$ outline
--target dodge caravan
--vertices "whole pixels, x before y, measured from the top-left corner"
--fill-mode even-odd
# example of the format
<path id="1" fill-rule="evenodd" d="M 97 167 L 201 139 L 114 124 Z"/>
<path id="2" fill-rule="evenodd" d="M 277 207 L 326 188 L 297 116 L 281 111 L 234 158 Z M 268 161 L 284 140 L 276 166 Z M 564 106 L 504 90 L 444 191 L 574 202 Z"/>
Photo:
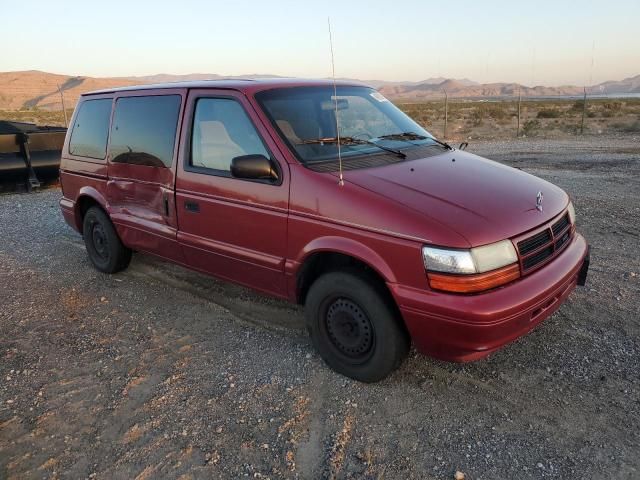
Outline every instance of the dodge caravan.
<path id="1" fill-rule="evenodd" d="M 354 83 L 279 79 L 188 82 L 112 89 L 81 95 L 64 146 L 61 163 L 62 212 L 67 222 L 83 236 L 90 261 L 101 272 L 114 273 L 128 267 L 133 251 L 145 252 L 193 269 L 304 305 L 306 322 L 314 346 L 333 370 L 365 382 L 381 380 L 401 364 L 412 342 L 419 352 L 450 361 L 478 360 L 529 331 L 557 310 L 578 284 L 585 284 L 590 248 L 576 229 L 574 207 L 565 191 L 537 177 L 455 148 L 438 140 L 372 88 Z"/>

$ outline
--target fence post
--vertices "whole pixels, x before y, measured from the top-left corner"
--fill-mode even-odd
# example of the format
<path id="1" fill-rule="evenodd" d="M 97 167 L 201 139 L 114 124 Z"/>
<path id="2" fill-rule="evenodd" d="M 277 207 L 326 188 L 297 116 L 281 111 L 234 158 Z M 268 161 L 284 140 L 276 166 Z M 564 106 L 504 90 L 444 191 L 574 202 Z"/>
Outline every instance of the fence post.
<path id="1" fill-rule="evenodd" d="M 586 109 L 587 97 L 586 91 L 586 87 L 584 87 L 583 107 L 582 112 L 581 124 L 580 131 L 580 135 L 582 135 L 584 130 L 584 125 Z"/>
<path id="2" fill-rule="evenodd" d="M 60 85 L 57 85 L 58 90 L 61 98 L 62 107 L 64 116 L 65 124 L 65 125 L 68 129 L 68 120 L 65 106 L 63 93 L 60 87 Z"/>
<path id="3" fill-rule="evenodd" d="M 444 104 L 445 110 L 444 125 L 443 140 L 446 140 L 447 136 L 447 132 L 448 112 L 448 95 L 445 89 L 443 91 L 445 95 L 445 106 Z"/>

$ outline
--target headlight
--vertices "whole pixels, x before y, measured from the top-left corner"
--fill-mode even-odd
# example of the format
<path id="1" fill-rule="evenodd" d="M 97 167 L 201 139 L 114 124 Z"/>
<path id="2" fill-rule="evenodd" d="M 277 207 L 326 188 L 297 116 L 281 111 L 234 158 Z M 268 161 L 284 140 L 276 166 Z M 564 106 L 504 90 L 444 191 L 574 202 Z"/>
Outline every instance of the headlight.
<path id="1" fill-rule="evenodd" d="M 424 246 L 422 250 L 425 268 L 430 271 L 464 274 L 477 273 L 475 265 L 470 250 L 452 250 L 433 247 Z"/>
<path id="2" fill-rule="evenodd" d="M 425 267 L 428 271 L 433 271 L 446 273 L 463 274 L 483 273 L 492 270 L 517 262 L 517 255 L 514 246 L 510 240 L 505 240 L 492 244 L 473 248 L 469 250 L 460 250 L 446 249 L 435 247 L 424 246 L 422 250 Z"/>
<path id="3" fill-rule="evenodd" d="M 424 264 L 432 288 L 461 293 L 469 293 L 490 289 L 514 280 L 520 276 L 520 272 L 516 250 L 509 239 L 491 244 L 466 250 L 452 249 L 424 246 L 422 250 Z"/>
<path id="4" fill-rule="evenodd" d="M 568 211 L 571 224 L 574 225 L 575 225 L 575 210 L 572 202 L 570 202 L 568 207 Z"/>

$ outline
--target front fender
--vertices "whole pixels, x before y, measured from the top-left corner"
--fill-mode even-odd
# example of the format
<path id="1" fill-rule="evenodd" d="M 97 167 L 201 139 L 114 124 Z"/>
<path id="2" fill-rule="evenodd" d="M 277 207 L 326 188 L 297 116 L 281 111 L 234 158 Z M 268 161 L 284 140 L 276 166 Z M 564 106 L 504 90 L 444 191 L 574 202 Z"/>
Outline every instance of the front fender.
<path id="1" fill-rule="evenodd" d="M 393 271 L 386 261 L 374 250 L 367 246 L 355 240 L 343 237 L 333 236 L 325 236 L 313 240 L 306 245 L 298 254 L 295 259 L 295 264 L 300 268 L 310 256 L 316 253 L 323 252 L 328 252 L 337 253 L 353 257 L 359 260 L 374 270 L 388 283 L 396 283 L 396 277 Z"/>

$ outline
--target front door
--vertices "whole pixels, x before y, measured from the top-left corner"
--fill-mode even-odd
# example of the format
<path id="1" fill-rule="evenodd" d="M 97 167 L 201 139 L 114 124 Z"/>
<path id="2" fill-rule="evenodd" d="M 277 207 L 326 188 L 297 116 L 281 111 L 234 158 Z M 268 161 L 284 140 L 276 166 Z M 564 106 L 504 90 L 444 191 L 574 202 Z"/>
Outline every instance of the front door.
<path id="1" fill-rule="evenodd" d="M 184 259 L 177 241 L 177 223 L 174 192 L 177 144 L 176 140 L 186 93 L 184 89 L 168 90 L 124 92 L 116 96 L 109 141 L 107 199 L 110 205 L 111 217 L 125 245 L 131 248 L 148 252 L 183 263 Z"/>
<path id="2" fill-rule="evenodd" d="M 190 91 L 188 98 L 176 187 L 176 204 L 179 226 L 178 238 L 183 247 L 186 262 L 192 267 L 251 287 L 278 296 L 285 297 L 284 259 L 286 251 L 289 171 L 270 135 L 259 121 L 253 108 L 242 93 L 229 90 Z M 231 176 L 230 165 L 235 156 L 260 154 L 270 158 L 278 172 L 278 181 L 237 179 Z"/>

